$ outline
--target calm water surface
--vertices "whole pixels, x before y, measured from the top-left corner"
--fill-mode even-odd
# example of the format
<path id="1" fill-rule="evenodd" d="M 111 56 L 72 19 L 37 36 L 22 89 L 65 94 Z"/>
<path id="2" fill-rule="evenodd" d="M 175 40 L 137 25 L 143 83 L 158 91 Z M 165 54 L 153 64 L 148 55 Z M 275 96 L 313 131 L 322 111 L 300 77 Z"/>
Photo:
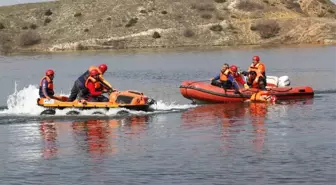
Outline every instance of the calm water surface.
<path id="1" fill-rule="evenodd" d="M 222 50 L 198 50 L 103 52 L 49 54 L 0 57 L 0 83 L 2 87 L 0 93 L 0 149 L 0 184 L 152 184 L 294 184 L 336 184 L 336 135 L 335 116 L 336 94 L 336 47 L 309 48 Z M 257 104 L 236 104 L 196 106 L 180 95 L 178 87 L 183 80 L 206 80 L 216 75 L 224 62 L 235 64 L 246 70 L 253 55 L 260 55 L 262 60 L 266 65 L 268 74 L 277 76 L 288 75 L 292 85 L 307 85 L 313 87 L 316 92 L 314 99 L 273 105 Z M 105 116 L 92 116 L 90 111 L 82 112 L 81 116 L 64 116 L 65 112 L 60 111 L 54 116 L 38 116 L 42 109 L 36 106 L 37 88 L 40 79 L 48 67 L 56 70 L 55 84 L 57 93 L 69 94 L 73 81 L 91 65 L 107 63 L 109 67 L 106 77 L 117 90 L 131 89 L 141 91 L 158 101 L 155 113 L 132 112 L 128 115 L 118 115 L 118 109 L 107 111 Z"/>

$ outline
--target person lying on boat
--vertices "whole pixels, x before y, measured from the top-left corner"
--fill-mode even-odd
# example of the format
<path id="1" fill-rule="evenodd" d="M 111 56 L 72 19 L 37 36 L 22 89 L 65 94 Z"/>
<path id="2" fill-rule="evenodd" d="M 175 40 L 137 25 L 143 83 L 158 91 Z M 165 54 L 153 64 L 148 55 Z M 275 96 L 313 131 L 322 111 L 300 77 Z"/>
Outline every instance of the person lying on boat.
<path id="1" fill-rule="evenodd" d="M 257 71 L 250 71 L 248 76 L 247 85 L 249 85 L 249 87 L 264 90 L 266 91 L 267 90 L 266 87 L 265 79 L 262 74 L 255 72 Z"/>
<path id="2" fill-rule="evenodd" d="M 53 81 L 55 72 L 51 69 L 50 69 L 46 71 L 46 75 L 41 79 L 39 89 L 39 94 L 40 98 L 54 99 L 62 101 L 62 99 L 58 97 L 54 96 L 54 88 Z"/>
<path id="3" fill-rule="evenodd" d="M 73 87 L 72 87 L 70 96 L 69 97 L 68 101 L 72 102 L 73 101 L 77 98 L 77 96 L 81 90 L 85 90 L 85 84 L 90 75 L 90 72 L 94 70 L 97 70 L 99 74 L 99 78 L 98 80 L 106 86 L 112 89 L 112 85 L 103 78 L 103 74 L 107 71 L 108 68 L 106 64 L 102 64 L 97 67 L 95 66 L 90 66 L 88 70 L 81 75 L 74 83 Z"/>
<path id="4" fill-rule="evenodd" d="M 264 81 L 266 85 L 266 71 L 265 64 L 260 61 L 260 57 L 258 56 L 254 56 L 252 59 L 252 63 L 249 67 L 247 72 L 245 71 L 244 71 L 241 73 L 245 76 L 248 76 L 249 72 L 252 71 L 256 71 L 256 72 L 261 74 L 264 78 L 265 81 Z"/>
<path id="5" fill-rule="evenodd" d="M 99 75 L 100 75 L 99 71 L 95 69 L 93 69 L 92 71 L 91 69 L 89 76 L 86 81 L 85 84 L 85 89 L 81 89 L 78 96 L 80 100 L 83 100 L 91 102 L 108 102 L 109 100 L 108 98 L 102 95 L 105 92 L 107 92 L 103 85 L 99 80 L 100 79 Z"/>

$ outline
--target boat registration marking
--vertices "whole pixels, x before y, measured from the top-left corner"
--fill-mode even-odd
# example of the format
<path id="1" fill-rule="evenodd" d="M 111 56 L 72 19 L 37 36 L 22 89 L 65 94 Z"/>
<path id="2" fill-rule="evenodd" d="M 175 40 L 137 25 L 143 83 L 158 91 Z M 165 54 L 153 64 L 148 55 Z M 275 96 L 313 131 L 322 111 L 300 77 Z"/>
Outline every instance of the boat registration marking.
<path id="1" fill-rule="evenodd" d="M 44 104 L 53 104 L 54 102 L 54 100 L 53 99 L 49 99 L 48 101 L 48 99 L 44 99 Z"/>

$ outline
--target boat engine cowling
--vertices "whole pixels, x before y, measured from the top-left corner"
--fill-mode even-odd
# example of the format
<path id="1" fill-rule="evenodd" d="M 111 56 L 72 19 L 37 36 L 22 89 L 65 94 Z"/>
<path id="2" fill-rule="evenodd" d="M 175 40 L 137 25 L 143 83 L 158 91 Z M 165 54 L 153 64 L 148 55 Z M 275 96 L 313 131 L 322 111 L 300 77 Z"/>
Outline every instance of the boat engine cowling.
<path id="1" fill-rule="evenodd" d="M 281 76 L 280 78 L 279 76 L 278 83 L 278 87 L 283 87 L 290 86 L 290 81 L 288 76 Z"/>

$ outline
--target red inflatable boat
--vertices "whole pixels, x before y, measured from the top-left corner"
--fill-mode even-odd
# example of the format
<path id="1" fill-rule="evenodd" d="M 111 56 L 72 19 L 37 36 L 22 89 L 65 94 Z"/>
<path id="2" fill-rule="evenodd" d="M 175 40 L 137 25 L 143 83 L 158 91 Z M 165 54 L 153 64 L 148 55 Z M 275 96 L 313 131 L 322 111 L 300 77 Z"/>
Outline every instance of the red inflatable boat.
<path id="1" fill-rule="evenodd" d="M 208 83 L 196 81 L 184 81 L 180 86 L 180 91 L 182 95 L 186 98 L 191 100 L 197 103 L 218 103 L 239 102 L 243 102 L 252 99 L 251 96 L 255 94 L 261 90 L 253 88 L 247 89 L 242 89 L 240 94 L 235 94 L 233 89 L 229 89 L 226 91 L 222 88 L 211 85 L 208 81 Z M 314 97 L 314 92 L 312 88 L 308 86 L 302 86 L 292 87 L 289 86 L 285 87 L 267 87 L 268 95 L 275 96 L 277 100 L 293 100 L 306 99 L 310 99 Z"/>

